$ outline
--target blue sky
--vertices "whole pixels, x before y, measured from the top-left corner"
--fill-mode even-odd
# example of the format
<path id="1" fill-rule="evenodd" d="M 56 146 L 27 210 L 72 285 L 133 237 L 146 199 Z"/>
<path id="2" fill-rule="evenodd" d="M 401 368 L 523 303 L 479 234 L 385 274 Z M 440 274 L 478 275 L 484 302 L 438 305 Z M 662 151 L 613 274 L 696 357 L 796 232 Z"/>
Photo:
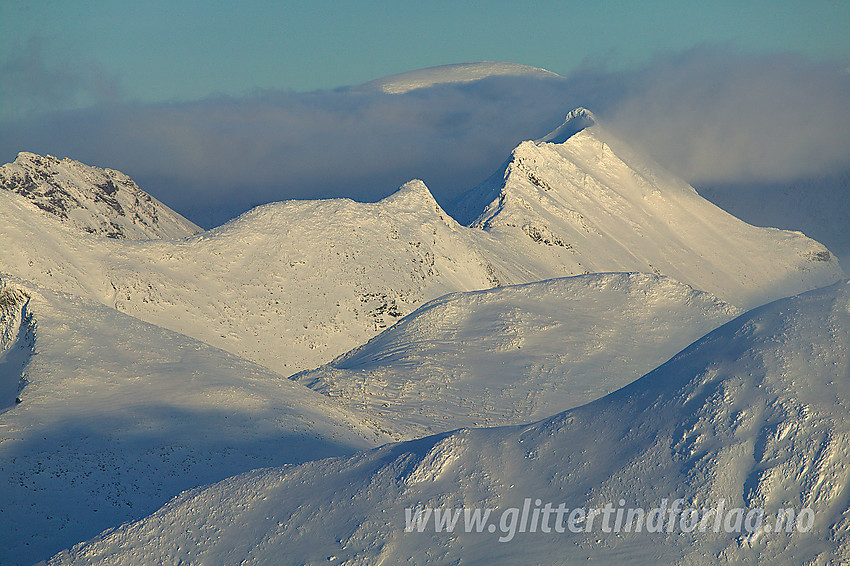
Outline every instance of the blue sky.
<path id="1" fill-rule="evenodd" d="M 795 52 L 818 58 L 850 58 L 850 3 L 845 1 L 623 2 L 476 2 L 338 1 L 288 2 L 258 1 L 53 1 L 1 0 L 0 5 L 0 52 L 7 57 L 36 50 L 47 71 L 73 70 L 97 74 L 108 79 L 99 92 L 84 93 L 75 103 L 86 104 L 91 97 L 120 96 L 139 101 L 190 100 L 217 94 L 241 95 L 255 88 L 306 91 L 356 84 L 386 75 L 439 64 L 485 60 L 508 61 L 542 67 L 566 76 L 582 65 L 603 65 L 612 70 L 644 65 L 658 51 L 679 51 L 703 44 L 733 43 L 739 49 L 756 52 Z"/>
<path id="2" fill-rule="evenodd" d="M 519 141 L 539 138 L 556 127 L 573 107 L 584 105 L 627 140 L 697 187 L 713 183 L 771 183 L 850 171 L 850 1 L 759 2 L 486 2 L 293 2 L 0 0 L 0 164 L 14 160 L 19 150 L 53 155 L 126 172 L 149 192 L 205 227 L 216 225 L 257 204 L 293 198 L 347 197 L 376 201 L 413 177 L 424 180 L 441 204 L 493 173 Z M 394 95 L 340 88 L 423 67 L 486 60 L 505 61 L 545 68 L 562 75 L 561 79 L 503 77 Z"/>

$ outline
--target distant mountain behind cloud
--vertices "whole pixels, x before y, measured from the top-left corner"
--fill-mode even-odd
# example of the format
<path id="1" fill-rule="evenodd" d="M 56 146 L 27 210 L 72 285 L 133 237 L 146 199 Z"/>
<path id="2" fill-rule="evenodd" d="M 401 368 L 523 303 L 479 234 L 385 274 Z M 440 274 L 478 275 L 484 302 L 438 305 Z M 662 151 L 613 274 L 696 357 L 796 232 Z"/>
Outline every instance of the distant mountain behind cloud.
<path id="1" fill-rule="evenodd" d="M 544 69 L 508 62 L 485 62 L 450 64 L 425 68 L 393 75 L 373 80 L 354 88 L 357 92 L 373 90 L 391 94 L 400 94 L 422 88 L 451 83 L 467 83 L 489 77 L 500 76 L 520 76 L 540 78 L 563 78 L 557 74 Z"/>

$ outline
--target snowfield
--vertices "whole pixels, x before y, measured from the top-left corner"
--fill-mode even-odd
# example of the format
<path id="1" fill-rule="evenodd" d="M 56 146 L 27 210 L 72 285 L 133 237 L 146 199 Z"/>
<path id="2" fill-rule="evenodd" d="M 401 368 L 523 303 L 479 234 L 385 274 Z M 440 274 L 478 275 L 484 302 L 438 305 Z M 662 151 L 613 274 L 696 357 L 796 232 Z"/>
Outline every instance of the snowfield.
<path id="1" fill-rule="evenodd" d="M 462 430 L 384 447 L 358 455 L 242 474 L 207 488 L 188 491 L 146 519 L 125 525 L 54 557 L 49 564 L 136 563 L 246 564 L 513 563 L 576 563 L 591 560 L 629 564 L 715 564 L 719 563 L 836 564 L 850 560 L 847 495 L 850 482 L 850 283 L 843 283 L 760 307 L 719 328 L 639 380 L 599 400 L 527 426 Z M 525 498 L 575 507 L 602 508 L 607 504 L 649 508 L 681 498 L 685 507 L 709 507 L 723 499 L 727 508 L 764 509 L 767 518 L 784 508 L 813 510 L 811 529 L 776 532 L 769 521 L 750 531 L 689 533 L 676 528 L 671 532 L 603 532 L 600 525 L 587 532 L 525 532 L 499 544 L 500 532 L 435 532 L 433 527 L 405 533 L 405 508 L 521 508 Z"/>
<path id="2" fill-rule="evenodd" d="M 680 349 L 740 313 L 740 309 L 670 279 L 649 274 L 591 274 L 476 292 L 447 295 L 423 306 L 364 345 L 315 370 L 299 373 L 290 378 L 346 404 L 392 421 L 396 428 L 416 432 L 411 437 L 465 427 L 527 423 L 592 401 L 619 388 L 667 360 Z"/>
<path id="3" fill-rule="evenodd" d="M 0 362 L 4 407 L 15 407 L 0 415 L 0 473 L 9 479 L 11 488 L 0 496 L 0 507 L 18 511 L 0 515 L 0 563 L 28 564 L 121 523 L 150 514 L 181 491 L 256 468 L 314 460 L 452 428 L 477 418 L 484 423 L 529 422 L 532 415 L 557 413 L 552 407 L 596 398 L 637 377 L 634 367 L 654 367 L 682 345 L 730 319 L 738 309 L 666 278 L 645 274 L 588 275 L 479 292 L 450 295 L 427 305 L 341 360 L 370 376 L 380 375 L 387 389 L 399 392 L 388 409 L 382 402 L 393 395 L 327 397 L 246 360 L 83 299 L 14 280 L 1 281 L 0 298 L 3 347 Z M 381 391 L 373 376 L 365 393 Z M 334 387 L 357 383 L 340 379 L 325 384 Z M 476 406 L 476 398 L 492 400 Z"/>

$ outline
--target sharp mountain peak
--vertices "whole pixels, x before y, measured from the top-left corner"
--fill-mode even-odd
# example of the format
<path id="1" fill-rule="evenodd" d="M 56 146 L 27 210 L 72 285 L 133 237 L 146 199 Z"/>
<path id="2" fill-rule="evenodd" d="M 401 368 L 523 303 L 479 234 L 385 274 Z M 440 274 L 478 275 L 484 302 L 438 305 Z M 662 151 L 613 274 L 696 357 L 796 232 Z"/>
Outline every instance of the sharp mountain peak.
<path id="1" fill-rule="evenodd" d="M 545 136 L 537 140 L 538 143 L 551 143 L 558 144 L 563 143 L 576 134 L 585 129 L 596 125 L 598 121 L 592 112 L 582 107 L 578 107 L 568 113 L 563 123 L 557 128 Z"/>

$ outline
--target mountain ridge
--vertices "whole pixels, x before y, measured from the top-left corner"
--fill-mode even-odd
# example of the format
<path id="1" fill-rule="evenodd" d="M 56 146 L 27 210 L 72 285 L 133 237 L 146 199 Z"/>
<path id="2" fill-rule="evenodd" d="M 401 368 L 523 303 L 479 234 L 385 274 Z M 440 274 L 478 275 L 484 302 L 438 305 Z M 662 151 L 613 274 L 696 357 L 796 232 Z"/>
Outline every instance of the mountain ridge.
<path id="1" fill-rule="evenodd" d="M 84 232 L 116 239 L 184 238 L 199 233 L 201 229 L 142 190 L 126 175 L 118 171 L 90 166 L 68 158 L 60 160 L 50 155 L 44 156 L 21 151 L 14 162 L 0 166 L 0 188 L 19 195 L 50 217 L 69 224 Z"/>
<path id="2" fill-rule="evenodd" d="M 812 289 L 839 280 L 843 273 L 836 259 L 825 247 L 797 232 L 785 232 L 748 225 L 699 196 L 695 189 L 630 148 L 605 129 L 588 110 L 580 108 L 570 113 L 561 126 L 540 140 L 521 142 L 500 169 L 483 183 L 460 195 L 448 209 L 462 223 L 527 250 L 524 255 L 530 256 L 543 244 L 566 261 L 573 260 L 577 269 L 590 272 L 619 271 L 644 271 L 664 274 L 717 295 L 736 304 L 751 307 L 766 300 L 794 294 L 794 283 L 784 280 L 796 271 L 803 280 L 813 275 L 821 262 L 831 265 L 832 275 L 812 285 Z M 775 287 L 768 297 L 757 297 L 740 289 L 754 284 L 752 270 L 756 266 L 764 287 Z M 769 255 L 782 258 L 777 266 L 763 260 Z M 618 267 L 612 270 L 606 263 L 616 256 Z M 700 280 L 714 278 L 712 287 Z"/>

